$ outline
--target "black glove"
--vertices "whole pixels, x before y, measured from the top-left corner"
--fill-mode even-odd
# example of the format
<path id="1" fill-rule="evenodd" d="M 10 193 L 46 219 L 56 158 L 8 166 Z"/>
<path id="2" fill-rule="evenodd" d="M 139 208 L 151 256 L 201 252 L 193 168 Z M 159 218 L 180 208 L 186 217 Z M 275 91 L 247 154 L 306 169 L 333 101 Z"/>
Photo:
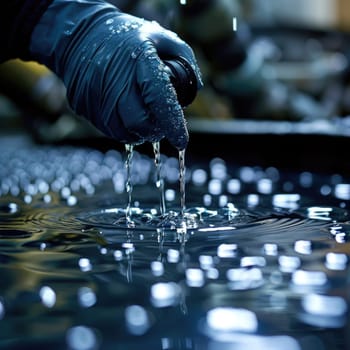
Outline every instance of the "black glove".
<path id="1" fill-rule="evenodd" d="M 199 70 L 192 49 L 174 33 L 165 29 L 155 22 L 148 21 L 120 12 L 116 7 L 101 0 L 54 0 L 42 17 L 32 33 L 30 51 L 33 59 L 45 64 L 63 80 L 67 88 L 68 99 L 72 108 L 77 114 L 85 116 L 99 129 L 107 135 L 122 142 L 135 144 L 147 141 L 157 141 L 164 137 L 178 149 L 184 149 L 188 141 L 188 133 L 182 109 L 177 99 L 176 91 L 171 83 L 168 69 L 162 60 L 179 58 L 188 62 L 193 70 L 197 89 L 202 86 Z"/>

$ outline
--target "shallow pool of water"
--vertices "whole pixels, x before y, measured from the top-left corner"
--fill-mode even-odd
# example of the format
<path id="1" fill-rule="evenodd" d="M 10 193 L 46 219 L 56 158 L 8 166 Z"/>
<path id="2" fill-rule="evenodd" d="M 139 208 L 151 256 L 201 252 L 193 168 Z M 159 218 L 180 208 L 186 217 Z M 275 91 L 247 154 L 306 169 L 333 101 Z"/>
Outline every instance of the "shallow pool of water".
<path id="1" fill-rule="evenodd" d="M 133 187 L 130 211 L 133 227 L 127 226 L 125 218 L 127 205 L 125 155 L 113 150 L 105 152 L 84 148 L 35 146 L 30 149 L 8 149 L 0 154 L 0 272 L 0 347 L 6 349 L 46 348 L 83 350 L 92 349 L 269 349 L 302 350 L 345 349 L 349 347 L 348 330 L 350 228 L 349 215 L 350 181 L 339 174 L 325 175 L 308 172 L 284 173 L 275 168 L 236 166 L 218 158 L 210 159 L 207 164 L 187 164 L 186 179 L 186 209 L 183 217 L 179 213 L 178 159 L 162 156 L 162 176 L 164 180 L 166 212 L 161 216 L 160 197 L 154 160 L 136 152 L 133 157 L 131 176 Z"/>

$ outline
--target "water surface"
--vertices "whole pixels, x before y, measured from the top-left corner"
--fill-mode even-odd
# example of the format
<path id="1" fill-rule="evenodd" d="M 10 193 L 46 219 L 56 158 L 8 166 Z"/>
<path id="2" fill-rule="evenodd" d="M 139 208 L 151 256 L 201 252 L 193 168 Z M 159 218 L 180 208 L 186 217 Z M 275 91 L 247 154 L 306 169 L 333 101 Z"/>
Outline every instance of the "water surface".
<path id="1" fill-rule="evenodd" d="M 180 201 L 178 159 L 162 156 L 156 161 L 134 151 L 131 169 L 125 169 L 125 155 L 112 150 L 106 153 L 84 148 L 35 146 L 31 149 L 9 149 L 2 152 L 0 175 L 0 267 L 1 271 L 0 308 L 0 347 L 6 349 L 50 348 L 55 349 L 246 349 L 343 349 L 347 348 L 349 283 L 349 211 L 350 187 L 349 180 L 338 174 L 325 175 L 306 172 L 285 174 L 274 168 L 237 166 L 219 158 L 212 159 L 206 164 L 186 164 L 186 206 Z M 157 166 L 161 160 L 165 203 L 160 203 Z M 134 224 L 130 228 L 125 219 L 127 212 Z M 125 187 L 132 185 L 131 201 Z M 128 184 L 128 170 L 131 176 Z"/>

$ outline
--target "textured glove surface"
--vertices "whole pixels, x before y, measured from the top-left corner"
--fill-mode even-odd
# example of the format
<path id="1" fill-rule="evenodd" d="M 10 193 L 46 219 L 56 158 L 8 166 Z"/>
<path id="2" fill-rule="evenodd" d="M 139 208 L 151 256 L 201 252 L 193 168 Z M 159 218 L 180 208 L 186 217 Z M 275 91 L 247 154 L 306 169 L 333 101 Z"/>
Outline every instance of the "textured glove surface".
<path id="1" fill-rule="evenodd" d="M 96 127 L 107 135 L 125 143 L 141 143 L 145 141 L 157 141 L 164 137 L 179 150 L 185 148 L 188 141 L 188 133 L 183 111 L 177 100 L 176 92 L 170 81 L 168 71 L 161 59 L 169 59 L 181 56 L 190 63 L 197 77 L 197 88 L 201 87 L 200 73 L 192 49 L 174 33 L 165 29 L 155 22 L 148 21 L 121 12 L 110 4 L 97 0 L 55 0 L 45 13 L 33 32 L 31 42 L 31 52 L 33 58 L 46 65 L 62 78 L 67 88 L 68 99 L 74 111 L 90 120 Z"/>

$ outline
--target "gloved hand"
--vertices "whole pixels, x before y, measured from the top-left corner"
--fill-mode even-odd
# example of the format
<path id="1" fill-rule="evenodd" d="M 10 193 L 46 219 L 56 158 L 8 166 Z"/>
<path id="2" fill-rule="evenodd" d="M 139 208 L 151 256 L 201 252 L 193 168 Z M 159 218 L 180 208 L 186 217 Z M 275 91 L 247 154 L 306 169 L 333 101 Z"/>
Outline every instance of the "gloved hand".
<path id="1" fill-rule="evenodd" d="M 151 22 L 121 12 L 112 5 L 100 0 L 54 0 L 42 17 L 32 33 L 30 51 L 33 59 L 46 65 L 60 77 L 66 85 L 69 102 L 74 111 L 90 120 L 96 127 L 107 135 L 122 142 L 136 144 L 146 141 L 158 141 L 165 136 L 177 149 L 184 149 L 188 141 L 188 133 L 183 111 L 177 99 L 176 91 L 171 83 L 167 69 L 162 60 L 181 57 L 189 62 L 195 74 L 197 89 L 202 85 L 200 74 L 192 49 L 174 33 L 163 28 L 155 22 Z"/>

